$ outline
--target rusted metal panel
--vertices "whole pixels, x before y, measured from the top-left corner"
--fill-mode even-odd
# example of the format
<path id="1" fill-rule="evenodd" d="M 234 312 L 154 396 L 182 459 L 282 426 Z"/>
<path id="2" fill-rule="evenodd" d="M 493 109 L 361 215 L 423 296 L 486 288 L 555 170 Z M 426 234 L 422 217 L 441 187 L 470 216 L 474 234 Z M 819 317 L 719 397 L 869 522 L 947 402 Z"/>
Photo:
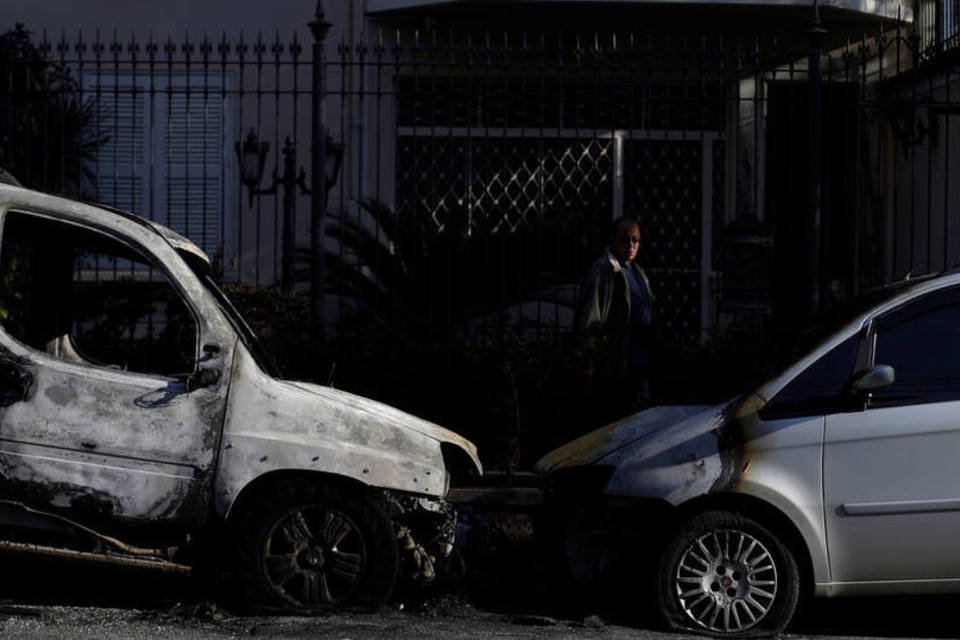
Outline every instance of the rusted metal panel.
<path id="1" fill-rule="evenodd" d="M 30 555 L 53 557 L 75 560 L 85 560 L 101 564 L 158 570 L 169 573 L 186 574 L 191 572 L 191 566 L 156 558 L 130 557 L 105 555 L 105 554 L 10 541 L 0 540 L 0 550 Z"/>

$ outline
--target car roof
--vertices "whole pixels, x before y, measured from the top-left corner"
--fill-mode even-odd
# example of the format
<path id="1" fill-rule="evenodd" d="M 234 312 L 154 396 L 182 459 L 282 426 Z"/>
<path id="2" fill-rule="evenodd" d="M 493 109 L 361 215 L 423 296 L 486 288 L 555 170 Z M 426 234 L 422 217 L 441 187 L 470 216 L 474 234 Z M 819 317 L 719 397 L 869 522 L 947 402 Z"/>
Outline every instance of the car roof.
<path id="1" fill-rule="evenodd" d="M 766 381 L 756 392 L 764 401 L 768 401 L 797 375 L 830 350 L 862 329 L 870 321 L 916 298 L 938 290 L 960 285 L 960 269 L 952 269 L 943 273 L 926 275 L 914 278 L 909 277 L 868 291 L 857 297 L 866 301 L 863 310 L 850 316 L 849 321 L 842 324 L 828 337 L 802 355 L 783 371 Z"/>
<path id="2" fill-rule="evenodd" d="M 49 208 L 48 202 L 54 202 L 59 201 L 64 205 L 79 205 L 95 209 L 106 218 L 104 222 L 109 223 L 109 218 L 116 216 L 132 221 L 161 236 L 177 251 L 190 257 L 202 261 L 209 269 L 210 263 L 209 257 L 194 243 L 182 235 L 167 227 L 138 215 L 105 204 L 90 202 L 83 202 L 30 189 L 14 184 L 15 180 L 11 181 L 0 180 L 0 201 L 8 201 L 23 206 L 28 206 L 39 197 L 47 202 L 42 203 L 45 208 Z M 3 172 L 9 177 L 9 172 Z"/>

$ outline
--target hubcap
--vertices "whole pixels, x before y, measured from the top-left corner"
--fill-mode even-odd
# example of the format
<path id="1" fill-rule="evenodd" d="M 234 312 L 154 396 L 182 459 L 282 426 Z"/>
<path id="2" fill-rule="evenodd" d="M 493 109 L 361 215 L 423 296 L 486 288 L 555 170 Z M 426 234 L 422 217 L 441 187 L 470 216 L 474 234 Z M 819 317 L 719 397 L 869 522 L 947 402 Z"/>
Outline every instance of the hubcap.
<path id="1" fill-rule="evenodd" d="M 337 509 L 318 505 L 295 507 L 279 518 L 268 533 L 263 551 L 265 575 L 272 589 L 283 598 L 297 606 L 310 608 L 335 604 L 349 598 L 357 588 L 366 562 L 365 545 L 360 529 L 348 515 Z"/>
<path id="2" fill-rule="evenodd" d="M 684 551 L 677 568 L 675 579 L 676 594 L 685 613 L 698 626 L 718 633 L 735 633 L 749 629 L 761 621 L 769 611 L 777 594 L 777 571 L 772 556 L 761 542 L 745 532 L 736 530 L 721 530 L 701 536 Z"/>

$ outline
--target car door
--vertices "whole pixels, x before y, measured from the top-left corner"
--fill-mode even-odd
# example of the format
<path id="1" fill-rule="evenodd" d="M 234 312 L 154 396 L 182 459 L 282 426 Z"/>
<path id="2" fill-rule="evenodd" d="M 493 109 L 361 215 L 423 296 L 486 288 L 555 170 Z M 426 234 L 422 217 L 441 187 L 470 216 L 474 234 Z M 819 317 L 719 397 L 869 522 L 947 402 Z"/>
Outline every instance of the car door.
<path id="1" fill-rule="evenodd" d="M 960 525 L 960 315 L 960 296 L 955 288 L 924 296 L 874 320 L 866 339 L 868 365 L 881 364 L 893 366 L 896 382 L 863 398 L 860 410 L 826 415 L 824 444 L 824 508 L 832 581 L 842 583 L 960 578 L 960 545 L 956 544 Z"/>
<path id="2" fill-rule="evenodd" d="M 0 250 L 0 497 L 44 510 L 61 510 L 83 523 L 106 520 L 147 521 L 190 527 L 205 516 L 227 390 L 227 375 L 221 375 L 233 345 L 225 344 L 224 332 L 196 313 L 195 306 L 155 254 L 120 234 L 38 213 L 11 211 L 4 214 Z M 179 260 L 155 233 L 143 228 L 144 239 L 154 238 L 168 259 Z M 198 360 L 207 371 L 198 376 Z"/>

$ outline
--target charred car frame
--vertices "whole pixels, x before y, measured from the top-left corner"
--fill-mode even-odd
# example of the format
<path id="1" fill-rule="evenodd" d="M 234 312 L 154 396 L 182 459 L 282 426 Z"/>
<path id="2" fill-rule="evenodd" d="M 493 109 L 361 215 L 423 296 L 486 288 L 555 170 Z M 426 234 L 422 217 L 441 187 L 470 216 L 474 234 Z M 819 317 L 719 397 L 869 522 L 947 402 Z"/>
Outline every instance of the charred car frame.
<path id="1" fill-rule="evenodd" d="M 210 261 L 195 245 L 168 229 L 129 214 L 0 183 L 0 545 L 2 549 L 184 571 L 214 557 L 225 560 L 240 595 L 255 604 L 308 613 L 345 605 L 381 603 L 388 597 L 400 573 L 425 582 L 433 576 L 433 563 L 451 549 L 455 517 L 444 499 L 451 480 L 447 464 L 480 470 L 475 446 L 454 433 L 390 407 L 328 387 L 280 380 L 264 358 L 253 334 L 210 278 Z"/>

